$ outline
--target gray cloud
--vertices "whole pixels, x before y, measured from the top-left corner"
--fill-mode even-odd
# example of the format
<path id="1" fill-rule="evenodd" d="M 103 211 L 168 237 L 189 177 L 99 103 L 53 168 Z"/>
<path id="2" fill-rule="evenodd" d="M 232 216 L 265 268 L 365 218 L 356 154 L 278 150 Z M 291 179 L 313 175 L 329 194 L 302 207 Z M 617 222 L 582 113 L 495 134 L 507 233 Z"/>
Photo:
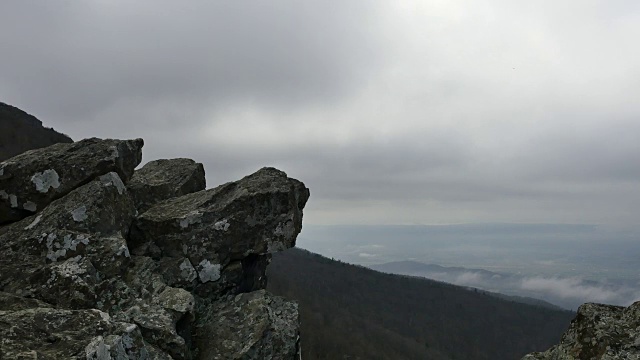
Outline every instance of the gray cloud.
<path id="1" fill-rule="evenodd" d="M 364 31 L 372 17 L 372 9 L 364 3 L 347 5 L 334 1 L 301 4 L 294 1 L 282 0 L 268 3 L 241 4 L 236 2 L 193 2 L 188 4 L 165 1 L 144 1 L 133 4 L 121 1 L 110 2 L 39 4 L 15 1 L 5 5 L 2 17 L 3 28 L 1 40 L 9 57 L 3 57 L 2 66 L 13 71 L 3 72 L 3 96 L 15 98 L 26 108 L 36 109 L 46 117 L 58 122 L 92 122 L 100 128 L 109 126 L 98 121 L 133 125 L 131 121 L 175 127 L 175 120 L 204 121 L 202 113 L 240 101 L 251 101 L 266 107 L 298 108 L 318 102 L 337 101 L 349 93 L 377 62 L 370 59 L 382 58 L 374 37 Z M 194 110 L 197 116 L 189 117 Z"/>
<path id="2" fill-rule="evenodd" d="M 205 163 L 209 185 L 232 180 L 266 165 L 278 166 L 309 184 L 314 194 L 305 216 L 310 223 L 363 223 L 560 222 L 633 225 L 640 201 L 639 147 L 635 135 L 639 133 L 640 54 L 635 44 L 640 34 L 638 4 L 628 0 L 556 3 L 549 0 L 527 3 L 498 0 L 470 4 L 462 1 L 351 2 L 278 0 L 267 3 L 142 1 L 133 4 L 123 1 L 38 3 L 31 1 L 6 1 L 0 14 L 0 99 L 25 109 L 71 137 L 143 137 L 146 141 L 144 158 L 190 157 Z"/>

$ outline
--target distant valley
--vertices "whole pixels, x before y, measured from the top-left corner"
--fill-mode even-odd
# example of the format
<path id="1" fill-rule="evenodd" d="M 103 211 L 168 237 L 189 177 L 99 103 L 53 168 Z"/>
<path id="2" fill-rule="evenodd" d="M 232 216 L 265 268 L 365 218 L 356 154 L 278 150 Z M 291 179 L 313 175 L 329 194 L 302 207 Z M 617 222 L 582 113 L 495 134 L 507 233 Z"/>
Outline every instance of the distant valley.
<path id="1" fill-rule="evenodd" d="M 599 298 L 620 303 L 628 302 L 637 295 L 637 289 L 633 287 L 631 282 L 627 285 L 622 282 L 616 283 L 604 283 L 576 278 L 546 277 L 493 272 L 481 269 L 469 269 L 458 267 L 448 267 L 411 261 L 400 261 L 368 266 L 373 269 L 381 272 L 421 277 L 457 285 L 480 289 L 495 293 L 519 297 L 513 300 L 536 304 L 552 306 L 556 305 L 562 308 L 574 310 L 584 302 L 577 299 L 580 295 L 597 299 Z"/>
<path id="2" fill-rule="evenodd" d="M 370 267 L 385 272 L 423 277 L 458 285 L 509 295 L 539 299 L 564 308 L 573 310 L 585 302 L 596 302 L 626 306 L 640 299 L 640 244 L 637 240 L 639 231 L 633 229 L 615 230 L 583 225 L 555 225 L 483 224 L 478 225 L 414 226 L 305 226 L 298 242 L 300 247 L 340 260 Z"/>

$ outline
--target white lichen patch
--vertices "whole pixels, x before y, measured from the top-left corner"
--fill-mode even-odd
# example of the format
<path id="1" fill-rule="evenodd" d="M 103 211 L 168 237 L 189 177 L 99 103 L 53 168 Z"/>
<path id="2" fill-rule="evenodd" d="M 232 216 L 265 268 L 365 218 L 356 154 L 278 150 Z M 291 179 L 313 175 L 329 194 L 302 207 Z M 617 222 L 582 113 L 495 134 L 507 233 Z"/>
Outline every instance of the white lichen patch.
<path id="1" fill-rule="evenodd" d="M 33 212 L 36 212 L 37 210 L 37 204 L 31 201 L 28 201 L 23 204 L 23 209 Z"/>
<path id="2" fill-rule="evenodd" d="M 193 224 L 202 222 L 201 221 L 202 215 L 203 214 L 197 211 L 193 211 L 178 221 L 181 228 L 186 228 Z"/>
<path id="3" fill-rule="evenodd" d="M 81 222 L 87 219 L 88 218 L 86 206 L 83 205 L 71 211 L 71 213 L 72 217 L 75 222 Z"/>
<path id="4" fill-rule="evenodd" d="M 220 279 L 220 275 L 221 265 L 219 264 L 213 264 L 208 260 L 205 259 L 200 262 L 197 267 L 198 276 L 201 282 L 204 283 L 211 281 L 216 281 Z"/>
<path id="5" fill-rule="evenodd" d="M 119 194 L 121 195 L 126 191 L 126 187 L 125 186 L 120 178 L 117 173 L 113 172 L 104 175 L 99 178 L 102 183 L 105 187 L 114 186 L 115 186 Z"/>
<path id="6" fill-rule="evenodd" d="M 123 255 L 128 258 L 130 257 L 130 253 L 128 248 L 127 245 L 123 244 L 124 245 L 121 245 L 116 253 L 116 255 L 121 256 Z"/>
<path id="7" fill-rule="evenodd" d="M 214 222 L 214 229 L 217 230 L 226 231 L 229 229 L 230 225 L 227 220 L 228 219 L 224 219 L 219 221 L 218 220 L 215 224 Z"/>
<path id="8" fill-rule="evenodd" d="M 18 201 L 17 196 L 13 194 L 9 194 L 9 198 L 10 204 L 12 208 L 17 208 L 18 206 Z"/>
<path id="9" fill-rule="evenodd" d="M 4 190 L 0 190 L 0 198 L 5 199 L 3 200 L 7 200 L 9 197 L 8 193 Z"/>
<path id="10" fill-rule="evenodd" d="M 49 169 L 35 174 L 31 177 L 31 180 L 34 184 L 37 191 L 44 193 L 48 192 L 50 188 L 56 189 L 60 186 L 59 177 L 58 173 L 53 169 Z"/>
<path id="11" fill-rule="evenodd" d="M 81 222 L 85 221 L 89 217 L 87 214 L 87 207 L 83 205 L 79 207 L 70 212 L 72 217 L 73 217 L 73 221 L 77 222 Z"/>
<path id="12" fill-rule="evenodd" d="M 46 256 L 50 261 L 55 262 L 60 258 L 66 256 L 68 250 L 75 251 L 80 243 L 81 244 L 87 245 L 90 240 L 82 235 L 77 235 L 75 239 L 70 235 L 65 235 L 62 242 L 57 241 L 57 236 L 54 234 L 50 234 L 48 235 L 44 234 L 40 241 L 42 241 L 46 236 L 46 246 L 48 251 Z"/>
<path id="13" fill-rule="evenodd" d="M 64 277 L 69 277 L 78 276 L 82 275 L 86 273 L 86 269 L 82 267 L 79 263 L 83 256 L 78 255 L 68 259 L 59 265 L 55 266 L 57 273 Z"/>
<path id="14" fill-rule="evenodd" d="M 185 258 L 180 264 L 179 267 L 181 274 L 182 277 L 189 282 L 195 280 L 198 275 L 196 271 L 189 260 Z"/>
<path id="15" fill-rule="evenodd" d="M 111 356 L 109 346 L 105 344 L 103 336 L 98 336 L 93 338 L 90 342 L 85 348 L 86 360 L 110 360 Z"/>
<path id="16" fill-rule="evenodd" d="M 42 219 L 42 215 L 38 215 L 29 225 L 24 228 L 24 230 L 30 230 L 34 228 L 41 220 Z"/>

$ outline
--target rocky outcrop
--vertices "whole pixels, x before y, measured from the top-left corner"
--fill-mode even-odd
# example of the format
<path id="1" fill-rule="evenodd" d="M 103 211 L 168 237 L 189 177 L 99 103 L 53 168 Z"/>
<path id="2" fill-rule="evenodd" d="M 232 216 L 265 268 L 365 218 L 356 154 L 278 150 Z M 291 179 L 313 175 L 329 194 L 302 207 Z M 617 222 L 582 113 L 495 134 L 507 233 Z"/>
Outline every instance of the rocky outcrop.
<path id="1" fill-rule="evenodd" d="M 302 226 L 302 212 L 310 193 L 302 183 L 273 168 L 264 168 L 240 180 L 205 191 L 203 166 L 187 159 L 158 160 L 134 172 L 141 159 L 142 140 L 111 140 L 89 139 L 72 144 L 59 144 L 25 153 L 0 163 L 0 189 L 6 194 L 0 201 L 0 285 L 0 359 L 54 359 L 63 358 L 118 359 L 293 359 L 299 354 L 297 305 L 265 292 L 266 280 L 265 271 L 272 252 L 292 247 Z"/>
<path id="2" fill-rule="evenodd" d="M 617 306 L 588 303 L 580 306 L 576 316 L 563 336 L 559 344 L 542 353 L 534 353 L 526 356 L 521 360 L 640 360 L 640 302 L 637 302 L 626 308 Z"/>

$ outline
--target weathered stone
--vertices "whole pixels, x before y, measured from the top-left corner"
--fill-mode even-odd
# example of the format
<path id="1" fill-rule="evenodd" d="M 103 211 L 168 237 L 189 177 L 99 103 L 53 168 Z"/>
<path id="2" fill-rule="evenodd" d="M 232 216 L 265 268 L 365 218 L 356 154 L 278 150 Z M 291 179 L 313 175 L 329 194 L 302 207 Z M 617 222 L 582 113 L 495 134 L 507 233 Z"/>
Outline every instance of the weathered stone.
<path id="1" fill-rule="evenodd" d="M 99 296 L 97 307 L 110 313 L 117 321 L 134 323 L 138 325 L 146 342 L 154 347 L 158 351 L 169 355 L 176 359 L 190 359 L 190 340 L 191 324 L 194 318 L 194 310 L 195 300 L 193 295 L 184 289 L 170 287 L 165 284 L 161 275 L 162 269 L 157 262 L 147 257 L 133 257 L 128 270 L 122 277 L 103 282 L 97 292 Z"/>
<path id="2" fill-rule="evenodd" d="M 202 164 L 189 159 L 181 158 L 175 159 L 164 159 L 152 161 L 146 164 L 140 169 L 135 171 L 133 176 L 127 186 L 134 199 L 137 209 L 141 213 L 161 201 L 172 198 L 203 190 L 206 188 L 205 172 Z"/>
<path id="3" fill-rule="evenodd" d="M 91 182 L 72 191 L 66 196 L 53 202 L 38 214 L 9 225 L 0 228 L 0 287 L 6 291 L 37 297 L 53 304 L 64 305 L 71 308 L 91 307 L 96 300 L 95 286 L 101 278 L 120 275 L 126 270 L 130 257 L 125 237 L 135 214 L 133 203 L 116 173 L 108 173 Z"/>
<path id="4" fill-rule="evenodd" d="M 588 303 L 580 306 L 576 316 L 563 336 L 559 344 L 544 352 L 526 355 L 522 360 L 575 360 L 579 359 L 598 360 L 640 360 L 640 301 L 626 308 L 617 306 Z"/>
<path id="5" fill-rule="evenodd" d="M 0 163 L 0 224 L 16 221 L 41 210 L 54 200 L 62 197 L 81 185 L 90 181 L 99 176 L 114 172 L 125 182 L 131 177 L 135 168 L 141 160 L 142 139 L 130 140 L 103 140 L 92 138 L 69 144 L 61 143 L 44 148 L 28 151 Z M 83 218 L 80 210 L 77 217 Z M 121 186 L 114 182 L 113 186 Z"/>
<path id="6" fill-rule="evenodd" d="M 238 295 L 233 298 L 217 302 L 210 305 L 205 305 L 199 311 L 194 337 L 194 344 L 198 351 L 197 358 L 202 360 L 215 359 L 297 359 L 299 355 L 298 309 L 296 303 L 287 301 L 262 290 Z"/>
<path id="7" fill-rule="evenodd" d="M 209 354 L 215 358 L 232 358 L 238 354 L 245 359 L 294 359 L 297 353 L 298 325 L 297 306 L 261 291 L 266 285 L 265 271 L 273 251 L 293 246 L 302 225 L 302 211 L 310 193 L 302 183 L 275 169 L 266 168 L 239 181 L 205 191 L 203 166 L 185 158 L 152 162 L 136 173 L 127 188 L 125 183 L 140 160 L 141 140 L 126 141 L 89 139 L 70 145 L 58 145 L 20 155 L 0 165 L 0 192 L 0 203 L 8 206 L 16 217 L 6 217 L 1 221 L 12 221 L 0 226 L 0 359 L 47 359 L 70 358 L 103 359 L 194 359 Z M 136 219 L 137 210 L 131 191 L 136 191 L 139 209 L 156 204 Z M 207 330 L 208 322 L 222 326 L 214 331 Z M 245 291 L 250 295 L 231 296 Z"/>
<path id="8" fill-rule="evenodd" d="M 302 227 L 302 210 L 309 196 L 309 191 L 301 182 L 287 177 L 285 173 L 272 168 L 265 168 L 238 181 L 222 185 L 214 189 L 202 191 L 161 202 L 138 217 L 133 226 L 130 241 L 133 253 L 140 255 L 146 254 L 156 257 L 187 257 L 196 271 L 200 283 L 217 282 L 221 277 L 222 269 L 234 260 L 241 260 L 251 255 L 262 255 L 294 246 L 296 237 Z"/>
<path id="9" fill-rule="evenodd" d="M 135 324 L 112 321 L 108 314 L 95 309 L 77 310 L 54 309 L 31 299 L 21 299 L 13 295 L 0 292 L 0 355 L 2 359 L 145 359 L 149 358 L 140 330 Z M 2 304 L 14 304 L 7 307 Z"/>

